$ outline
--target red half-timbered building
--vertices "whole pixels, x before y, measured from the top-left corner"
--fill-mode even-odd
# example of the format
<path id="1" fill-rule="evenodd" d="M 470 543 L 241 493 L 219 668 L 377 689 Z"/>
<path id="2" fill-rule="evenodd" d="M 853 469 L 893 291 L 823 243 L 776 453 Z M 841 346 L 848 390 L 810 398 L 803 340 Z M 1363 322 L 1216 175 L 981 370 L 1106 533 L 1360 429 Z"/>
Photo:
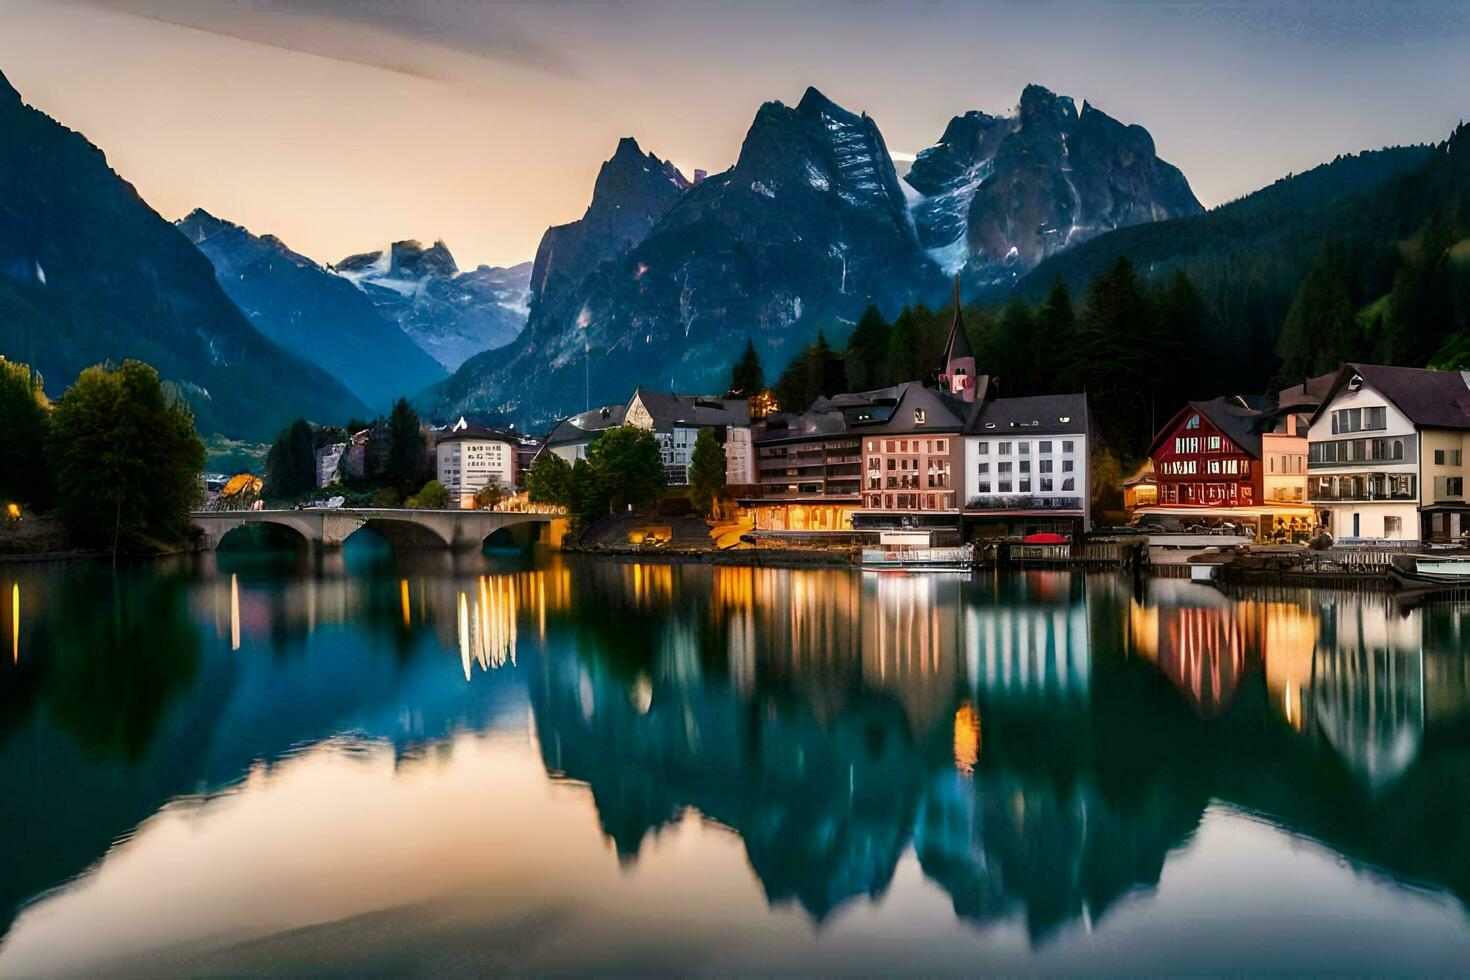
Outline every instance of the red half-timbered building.
<path id="1" fill-rule="evenodd" d="M 1253 411 L 1232 406 L 1225 398 L 1206 402 L 1192 402 L 1184 406 L 1159 433 L 1149 451 L 1158 488 L 1156 507 L 1219 508 L 1253 507 L 1262 500 L 1263 475 L 1260 467 L 1261 435 L 1252 427 Z"/>

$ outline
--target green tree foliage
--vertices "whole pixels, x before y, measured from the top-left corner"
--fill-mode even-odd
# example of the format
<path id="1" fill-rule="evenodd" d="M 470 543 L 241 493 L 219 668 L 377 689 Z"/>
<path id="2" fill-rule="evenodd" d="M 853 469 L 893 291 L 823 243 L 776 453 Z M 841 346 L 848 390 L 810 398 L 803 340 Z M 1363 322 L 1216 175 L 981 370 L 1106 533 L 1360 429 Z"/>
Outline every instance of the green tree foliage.
<path id="1" fill-rule="evenodd" d="M 666 486 L 666 476 L 657 439 L 652 432 L 630 425 L 623 425 L 603 431 L 588 447 L 587 459 L 601 485 L 611 512 L 622 512 L 630 506 L 637 509 L 652 505 L 658 500 Z"/>
<path id="2" fill-rule="evenodd" d="M 606 483 L 594 465 L 587 458 L 578 458 L 571 466 L 567 483 L 567 495 L 564 503 L 576 527 L 584 528 L 599 519 L 608 515 L 609 505 Z"/>
<path id="3" fill-rule="evenodd" d="M 566 506 L 570 497 L 572 466 L 554 452 L 545 449 L 538 457 L 530 468 L 525 478 L 526 489 L 531 503 Z"/>
<path id="4" fill-rule="evenodd" d="M 744 350 L 739 360 L 732 366 L 731 379 L 728 397 L 735 398 L 750 398 L 760 393 L 765 387 L 764 372 L 752 340 L 748 339 Z"/>
<path id="5" fill-rule="evenodd" d="M 712 512 L 715 502 L 723 493 L 726 487 L 727 465 L 725 450 L 718 440 L 714 429 L 706 427 L 699 430 L 691 457 L 689 475 L 692 500 L 697 509 L 706 513 Z"/>
<path id="6" fill-rule="evenodd" d="M 19 502 L 32 507 L 44 507 L 49 501 L 49 484 L 45 447 L 50 407 L 41 387 L 39 376 L 35 376 L 28 366 L 0 358 L 0 510 L 7 502 Z"/>
<path id="7" fill-rule="evenodd" d="M 425 442 L 420 417 L 409 404 L 406 398 L 400 398 L 394 405 L 388 420 L 389 433 L 388 480 L 406 493 L 425 475 Z"/>
<path id="8" fill-rule="evenodd" d="M 846 372 L 849 383 L 854 390 L 870 390 L 886 385 L 889 374 L 888 359 L 890 326 L 875 306 L 870 305 L 865 311 L 849 337 L 846 353 Z"/>
<path id="9" fill-rule="evenodd" d="M 316 436 L 309 422 L 298 418 L 278 435 L 267 455 L 265 471 L 265 497 L 272 499 L 290 499 L 316 488 L 316 475 L 315 458 Z"/>
<path id="10" fill-rule="evenodd" d="M 449 504 L 449 493 L 446 487 L 437 480 L 430 480 L 414 495 L 407 502 L 408 507 L 422 509 L 446 509 Z"/>
<path id="11" fill-rule="evenodd" d="M 1282 377 L 1295 379 L 1325 373 L 1344 361 L 1357 359 L 1361 353 L 1359 342 L 1360 334 L 1342 246 L 1336 242 L 1328 242 L 1321 250 L 1316 261 L 1300 285 L 1285 319 L 1277 345 Z"/>
<path id="12" fill-rule="evenodd" d="M 779 378 L 775 390 L 775 396 L 784 411 L 804 412 L 818 397 L 836 394 L 848 389 L 844 356 L 830 347 L 823 332 L 819 332 L 816 341 L 793 359 Z"/>
<path id="13" fill-rule="evenodd" d="M 139 361 L 125 361 L 120 367 L 99 366 L 86 369 L 58 402 L 53 414 L 47 446 L 54 472 L 56 509 L 73 537 L 83 545 L 112 547 L 114 553 L 152 550 L 182 542 L 189 532 L 188 513 L 203 497 L 199 476 L 206 455 L 187 405 L 167 395 L 155 369 Z"/>
<path id="14" fill-rule="evenodd" d="M 492 510 L 502 502 L 507 497 L 507 491 L 497 483 L 489 483 L 478 491 L 475 495 L 475 508 L 483 510 Z"/>

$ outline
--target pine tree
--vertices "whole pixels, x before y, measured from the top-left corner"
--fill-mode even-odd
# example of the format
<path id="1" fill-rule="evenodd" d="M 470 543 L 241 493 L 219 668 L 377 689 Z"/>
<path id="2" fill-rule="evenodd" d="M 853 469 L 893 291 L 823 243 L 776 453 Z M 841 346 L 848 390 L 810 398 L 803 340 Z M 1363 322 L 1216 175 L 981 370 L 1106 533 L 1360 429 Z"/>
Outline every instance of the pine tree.
<path id="1" fill-rule="evenodd" d="M 1360 332 L 1357 325 L 1342 249 L 1339 243 L 1329 241 L 1321 250 L 1313 266 L 1300 285 L 1283 324 L 1277 347 L 1283 377 L 1304 377 L 1323 373 L 1332 369 L 1342 362 L 1356 359 Z"/>
<path id="2" fill-rule="evenodd" d="M 405 398 L 400 398 L 394 405 L 388 421 L 389 437 L 388 479 L 404 493 L 410 493 L 424 474 L 425 441 L 420 418 Z"/>
<path id="3" fill-rule="evenodd" d="M 315 435 L 309 422 L 298 418 L 278 435 L 267 454 L 264 483 L 264 495 L 272 499 L 291 499 L 316 487 L 315 461 Z"/>
<path id="4" fill-rule="evenodd" d="M 45 506 L 49 499 L 45 446 L 50 408 L 39 380 L 26 365 L 0 358 L 0 510 L 7 503 L 16 502 L 35 507 Z"/>
<path id="5" fill-rule="evenodd" d="M 750 398 L 760 393 L 765 387 L 763 368 L 752 340 L 748 338 L 744 351 L 732 368 L 730 388 L 727 397 L 736 398 Z"/>
<path id="6" fill-rule="evenodd" d="M 889 383 L 886 368 L 889 352 L 890 327 L 876 307 L 871 304 L 862 315 L 849 338 L 846 353 L 846 371 L 849 383 L 854 390 L 867 390 L 884 386 Z"/>
<path id="7" fill-rule="evenodd" d="M 713 428 L 705 427 L 699 430 L 691 457 L 689 471 L 689 480 L 692 499 L 696 508 L 705 513 L 711 513 L 715 502 L 724 492 L 727 475 L 727 462 L 724 448 L 719 442 Z"/>

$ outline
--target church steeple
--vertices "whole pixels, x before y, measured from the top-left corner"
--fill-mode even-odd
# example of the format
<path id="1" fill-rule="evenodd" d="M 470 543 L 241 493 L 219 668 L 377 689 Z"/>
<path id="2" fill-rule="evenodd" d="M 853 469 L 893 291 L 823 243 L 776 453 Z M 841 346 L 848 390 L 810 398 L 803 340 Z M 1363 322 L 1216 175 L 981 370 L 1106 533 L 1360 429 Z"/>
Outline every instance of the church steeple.
<path id="1" fill-rule="evenodd" d="M 954 316 L 945 349 L 942 379 L 949 393 L 961 396 L 966 402 L 973 402 L 976 394 L 976 359 L 970 345 L 963 322 L 959 274 L 954 276 Z"/>

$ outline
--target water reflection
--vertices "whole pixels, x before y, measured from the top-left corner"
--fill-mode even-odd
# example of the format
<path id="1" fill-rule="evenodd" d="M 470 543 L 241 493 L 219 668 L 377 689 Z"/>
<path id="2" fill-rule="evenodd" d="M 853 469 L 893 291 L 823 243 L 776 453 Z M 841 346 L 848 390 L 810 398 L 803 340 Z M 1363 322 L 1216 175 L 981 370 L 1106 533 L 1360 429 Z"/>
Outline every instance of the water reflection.
<path id="1" fill-rule="evenodd" d="M 1230 595 L 1190 583 L 1155 581 L 1138 594 L 1111 577 L 1047 572 L 998 579 L 588 561 L 499 562 L 478 556 L 348 557 L 336 567 L 302 568 L 295 559 L 220 554 L 177 568 L 112 577 L 95 571 L 30 571 L 10 589 L 13 659 L 1 676 L 0 791 L 10 804 L 0 848 L 9 910 L 92 867 L 91 873 L 23 913 L 0 948 L 0 963 L 45 909 L 50 922 L 109 888 L 131 861 L 178 864 L 162 842 L 181 811 L 206 838 L 261 802 L 306 823 L 337 811 L 321 786 L 337 784 L 335 765 L 388 765 L 389 788 L 354 784 L 355 805 L 394 812 L 399 791 L 417 794 L 392 827 L 413 838 L 466 802 L 443 789 L 485 738 L 523 745 L 495 765 L 536 764 L 542 783 L 587 796 L 602 836 L 627 874 L 689 837 L 691 818 L 731 832 L 767 902 L 823 925 L 856 906 L 901 915 L 886 899 L 907 861 L 944 896 L 958 920 L 988 929 L 1016 924 L 1036 951 L 1099 929 L 1126 906 L 1168 915 L 1165 898 L 1150 899 L 1174 854 L 1189 852 L 1214 806 L 1227 805 L 1331 848 L 1355 867 L 1470 899 L 1470 610 L 1443 605 L 1400 615 L 1382 596 L 1278 591 Z M 552 850 L 587 832 L 516 772 L 512 795 L 498 794 Z M 616 892 L 620 882 L 556 862 L 562 891 Z M 683 885 L 734 894 L 739 882 L 692 871 Z M 539 839 L 485 843 L 504 858 L 523 847 L 553 862 Z M 346 915 L 351 884 L 320 898 L 333 915 Z M 19 658 L 21 585 L 28 599 L 26 658 Z M 417 858 L 392 848 L 379 874 Z M 699 838 L 704 861 L 724 846 Z"/>

